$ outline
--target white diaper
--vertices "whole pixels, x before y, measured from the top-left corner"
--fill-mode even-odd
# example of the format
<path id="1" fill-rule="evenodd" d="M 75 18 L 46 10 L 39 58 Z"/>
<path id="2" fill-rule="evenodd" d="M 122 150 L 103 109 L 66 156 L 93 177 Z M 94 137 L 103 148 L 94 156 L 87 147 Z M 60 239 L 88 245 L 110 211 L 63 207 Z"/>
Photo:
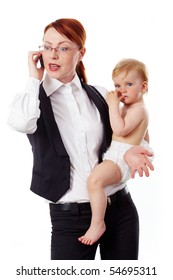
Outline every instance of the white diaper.
<path id="1" fill-rule="evenodd" d="M 132 147 L 133 145 L 121 142 L 116 142 L 118 141 L 113 140 L 110 146 L 103 156 L 103 160 L 110 160 L 117 164 L 121 172 L 122 177 L 120 183 L 124 183 L 131 178 L 131 174 L 130 169 L 126 163 L 124 159 L 124 155 L 128 149 Z M 143 140 L 141 144 L 141 146 L 145 147 L 146 149 L 151 150 L 148 143 L 144 140 Z M 152 161 L 154 159 L 152 158 L 148 158 Z"/>
<path id="2" fill-rule="evenodd" d="M 131 147 L 133 146 L 131 145 L 126 143 L 118 142 L 114 140 L 113 139 L 110 146 L 103 156 L 103 160 L 110 160 L 117 164 L 121 172 L 122 177 L 120 183 L 126 182 L 126 181 L 130 179 L 130 170 L 123 157 L 124 157 L 125 152 Z"/>

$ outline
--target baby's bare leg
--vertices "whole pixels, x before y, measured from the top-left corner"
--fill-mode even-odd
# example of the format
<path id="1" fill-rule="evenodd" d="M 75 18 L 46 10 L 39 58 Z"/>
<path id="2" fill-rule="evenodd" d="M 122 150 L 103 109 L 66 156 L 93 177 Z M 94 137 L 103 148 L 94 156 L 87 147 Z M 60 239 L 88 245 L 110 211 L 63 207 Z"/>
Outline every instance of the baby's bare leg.
<path id="1" fill-rule="evenodd" d="M 111 184 L 118 183 L 121 179 L 121 174 L 118 166 L 111 161 L 107 160 L 95 167 L 88 180 L 88 188 L 90 199 L 92 213 L 92 217 L 90 226 L 85 235 L 80 237 L 78 240 L 84 244 L 89 245 L 91 245 L 99 239 L 104 232 L 106 228 L 104 221 L 104 219 L 107 203 L 107 199 L 106 195 L 104 191 L 104 187 Z"/>

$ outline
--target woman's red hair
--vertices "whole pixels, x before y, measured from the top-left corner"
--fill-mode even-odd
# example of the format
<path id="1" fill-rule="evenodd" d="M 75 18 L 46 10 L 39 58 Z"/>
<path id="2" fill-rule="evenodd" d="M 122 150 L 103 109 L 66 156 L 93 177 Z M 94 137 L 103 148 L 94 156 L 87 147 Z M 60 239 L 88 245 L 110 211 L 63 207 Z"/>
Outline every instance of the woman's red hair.
<path id="1" fill-rule="evenodd" d="M 54 28 L 62 35 L 66 37 L 80 47 L 78 48 L 80 49 L 84 48 L 86 39 L 86 32 L 83 26 L 78 20 L 71 18 L 63 18 L 55 21 L 46 26 L 44 30 L 44 35 L 48 29 L 53 27 Z M 85 83 L 87 83 L 87 79 L 85 71 L 85 68 L 82 61 L 79 61 L 79 62 L 76 67 L 76 71 L 81 81 L 82 81 Z"/>

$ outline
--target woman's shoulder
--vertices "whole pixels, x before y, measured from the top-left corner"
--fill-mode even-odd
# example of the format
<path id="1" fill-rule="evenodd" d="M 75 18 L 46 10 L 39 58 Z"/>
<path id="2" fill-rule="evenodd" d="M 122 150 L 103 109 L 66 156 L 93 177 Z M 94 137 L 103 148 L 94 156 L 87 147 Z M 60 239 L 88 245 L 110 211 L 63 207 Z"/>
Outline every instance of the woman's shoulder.
<path id="1" fill-rule="evenodd" d="M 108 88 L 107 90 L 105 87 L 98 85 L 93 85 L 100 93 L 105 99 L 108 92 Z"/>

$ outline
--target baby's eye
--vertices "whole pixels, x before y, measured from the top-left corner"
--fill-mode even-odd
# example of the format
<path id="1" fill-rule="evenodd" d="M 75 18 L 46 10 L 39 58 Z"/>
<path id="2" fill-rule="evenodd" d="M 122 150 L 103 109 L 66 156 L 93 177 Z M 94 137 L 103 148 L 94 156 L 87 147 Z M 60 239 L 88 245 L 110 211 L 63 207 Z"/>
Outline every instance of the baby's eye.
<path id="1" fill-rule="evenodd" d="M 133 84 L 132 83 L 128 83 L 127 86 L 127 87 L 131 87 Z"/>

